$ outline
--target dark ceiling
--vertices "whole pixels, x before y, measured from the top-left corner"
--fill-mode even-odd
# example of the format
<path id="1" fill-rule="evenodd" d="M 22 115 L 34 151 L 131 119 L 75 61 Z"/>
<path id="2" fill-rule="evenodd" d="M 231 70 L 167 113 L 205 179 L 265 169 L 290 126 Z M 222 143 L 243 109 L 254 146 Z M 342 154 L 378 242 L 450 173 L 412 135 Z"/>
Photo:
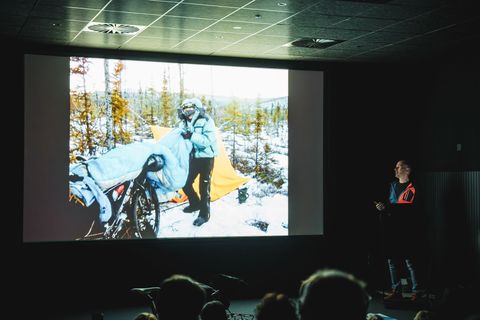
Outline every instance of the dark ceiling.
<path id="1" fill-rule="evenodd" d="M 467 46 L 480 39 L 480 13 L 475 7 L 476 1 L 396 0 L 345 1 L 341 0 L 190 0 L 174 1 L 140 0 L 30 0 L 24 1 L 2 0 L 1 7 L 0 37 L 28 43 L 141 51 L 288 60 L 315 61 L 398 61 L 421 60 Z M 331 44 L 330 40 L 340 40 L 327 48 L 309 48 L 292 46 L 293 42 L 306 38 L 305 43 L 315 47 Z M 104 29 L 112 33 L 103 33 L 92 31 L 88 27 L 101 23 L 113 24 Z M 124 25 L 132 25 L 140 30 L 135 33 L 118 34 L 114 32 L 135 30 Z"/>

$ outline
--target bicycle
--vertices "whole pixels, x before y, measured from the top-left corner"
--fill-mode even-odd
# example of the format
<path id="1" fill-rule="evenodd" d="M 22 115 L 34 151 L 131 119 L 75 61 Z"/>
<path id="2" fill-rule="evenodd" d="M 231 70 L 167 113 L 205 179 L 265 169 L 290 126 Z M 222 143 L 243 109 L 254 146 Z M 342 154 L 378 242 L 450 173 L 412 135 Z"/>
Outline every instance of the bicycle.
<path id="1" fill-rule="evenodd" d="M 147 178 L 147 172 L 156 172 L 162 169 L 164 164 L 163 159 L 160 155 L 153 154 L 148 158 L 139 174 L 136 178 L 124 181 L 102 191 L 108 200 L 111 207 L 111 217 L 103 226 L 103 231 L 92 233 L 96 218 L 92 223 L 87 233 L 80 239 L 84 240 L 97 239 L 119 239 L 142 238 L 156 238 L 158 234 L 160 226 L 160 204 L 155 189 Z M 69 180 L 74 182 L 83 181 L 85 178 L 77 175 L 71 175 Z M 71 194 L 70 200 L 74 200 L 85 206 L 87 205 L 80 199 Z M 82 163 L 86 166 L 88 172 L 88 165 L 86 161 Z"/>

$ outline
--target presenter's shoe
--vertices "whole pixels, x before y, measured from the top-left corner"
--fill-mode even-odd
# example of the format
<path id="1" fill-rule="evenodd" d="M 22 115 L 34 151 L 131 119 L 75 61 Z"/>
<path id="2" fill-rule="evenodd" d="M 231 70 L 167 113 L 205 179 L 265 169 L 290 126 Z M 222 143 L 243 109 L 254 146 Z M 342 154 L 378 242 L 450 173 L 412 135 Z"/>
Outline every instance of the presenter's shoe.
<path id="1" fill-rule="evenodd" d="M 199 210 L 201 208 L 197 205 L 190 205 L 186 206 L 183 210 L 183 212 L 187 213 L 191 213 Z"/>
<path id="2" fill-rule="evenodd" d="M 397 301 L 403 299 L 403 297 L 400 291 L 396 290 L 392 290 L 384 296 L 384 301 Z"/>
<path id="3" fill-rule="evenodd" d="M 200 226 L 209 221 L 210 217 L 210 213 L 205 214 L 201 212 L 200 212 L 199 216 L 194 220 L 193 225 L 196 226 Z"/>

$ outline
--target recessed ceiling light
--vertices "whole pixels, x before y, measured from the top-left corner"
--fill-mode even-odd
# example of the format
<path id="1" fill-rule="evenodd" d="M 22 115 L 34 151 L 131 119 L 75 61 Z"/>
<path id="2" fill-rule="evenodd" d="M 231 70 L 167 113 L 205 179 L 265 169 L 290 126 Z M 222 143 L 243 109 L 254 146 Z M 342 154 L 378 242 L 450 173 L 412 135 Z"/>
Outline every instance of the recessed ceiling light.
<path id="1" fill-rule="evenodd" d="M 291 46 L 308 48 L 323 49 L 329 47 L 344 41 L 344 40 L 331 39 L 311 38 L 302 38 L 291 42 Z"/>
<path id="2" fill-rule="evenodd" d="M 240 26 L 234 26 L 233 29 L 237 30 L 241 30 L 243 28 Z"/>
<path id="3" fill-rule="evenodd" d="M 287 6 L 287 3 L 283 2 L 278 2 L 277 5 L 281 7 Z"/>
<path id="4" fill-rule="evenodd" d="M 110 23 L 92 23 L 94 22 L 88 24 L 84 30 L 85 31 L 97 32 L 107 34 L 133 35 L 137 33 L 145 28 L 144 26 L 138 26 L 122 24 Z"/>

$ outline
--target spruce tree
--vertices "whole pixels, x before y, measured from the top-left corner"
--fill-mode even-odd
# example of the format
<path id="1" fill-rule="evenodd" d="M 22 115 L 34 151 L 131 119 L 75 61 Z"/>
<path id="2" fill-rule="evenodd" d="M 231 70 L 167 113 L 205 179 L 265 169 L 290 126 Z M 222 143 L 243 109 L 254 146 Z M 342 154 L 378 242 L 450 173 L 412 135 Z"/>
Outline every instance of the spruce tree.
<path id="1" fill-rule="evenodd" d="M 128 101 L 122 96 L 121 92 L 121 74 L 123 70 L 124 66 L 123 61 L 118 61 L 115 66 L 114 70 L 113 79 L 113 84 L 111 101 L 112 107 L 113 124 L 114 144 L 120 143 L 123 144 L 127 144 L 131 142 L 131 134 L 128 129 L 128 121 L 127 117 L 128 113 Z"/>
<path id="2" fill-rule="evenodd" d="M 162 83 L 161 100 L 161 125 L 168 127 L 173 127 L 175 120 L 175 109 L 173 108 L 172 97 L 168 89 L 168 83 L 165 71 L 164 74 Z"/>

